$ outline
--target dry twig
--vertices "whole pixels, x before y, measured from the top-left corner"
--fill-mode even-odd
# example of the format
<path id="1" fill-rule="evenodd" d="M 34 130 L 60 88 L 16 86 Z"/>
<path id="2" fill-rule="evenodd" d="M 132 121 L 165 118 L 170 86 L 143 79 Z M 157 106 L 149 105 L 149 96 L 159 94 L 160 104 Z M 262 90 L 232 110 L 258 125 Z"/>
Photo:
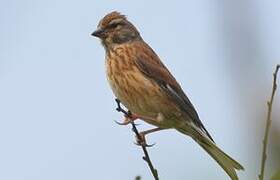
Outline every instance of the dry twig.
<path id="1" fill-rule="evenodd" d="M 273 82 L 272 93 L 270 99 L 267 103 L 268 108 L 268 112 L 266 122 L 265 132 L 263 142 L 262 155 L 261 168 L 259 176 L 259 180 L 263 180 L 264 178 L 265 163 L 267 158 L 266 149 L 267 151 L 268 136 L 270 127 L 272 120 L 271 121 L 272 106 L 274 98 L 275 93 L 277 88 L 277 74 L 280 67 L 280 65 L 277 65 L 274 73 L 273 74 Z"/>
<path id="2" fill-rule="evenodd" d="M 142 157 L 144 161 L 148 164 L 150 170 L 155 180 L 159 180 L 158 173 L 156 169 L 154 167 L 149 156 L 146 145 L 144 144 L 146 143 L 139 143 L 141 146 L 144 153 L 144 156 Z M 117 104 L 117 108 L 115 109 L 119 112 L 122 112 L 126 117 L 130 117 L 131 116 L 131 112 L 129 111 L 127 111 L 122 108 L 120 103 L 121 103 L 117 98 L 116 100 Z M 140 134 L 139 133 L 139 132 L 136 127 L 135 123 L 132 121 L 131 123 L 133 132 L 134 132 L 138 140 L 140 140 L 142 139 Z"/>

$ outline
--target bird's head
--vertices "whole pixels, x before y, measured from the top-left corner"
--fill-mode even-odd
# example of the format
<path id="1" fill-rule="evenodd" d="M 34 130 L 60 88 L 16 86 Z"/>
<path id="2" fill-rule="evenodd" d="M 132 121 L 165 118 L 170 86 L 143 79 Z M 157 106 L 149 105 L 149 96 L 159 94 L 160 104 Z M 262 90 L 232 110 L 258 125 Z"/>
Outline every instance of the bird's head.
<path id="1" fill-rule="evenodd" d="M 92 33 L 93 36 L 100 38 L 102 43 L 105 47 L 105 48 L 109 48 L 114 46 L 120 44 L 136 40 L 141 40 L 141 37 L 139 33 L 135 27 L 132 23 L 128 21 L 126 17 L 118 12 L 114 11 L 106 15 L 99 23 L 97 27 L 97 30 Z"/>

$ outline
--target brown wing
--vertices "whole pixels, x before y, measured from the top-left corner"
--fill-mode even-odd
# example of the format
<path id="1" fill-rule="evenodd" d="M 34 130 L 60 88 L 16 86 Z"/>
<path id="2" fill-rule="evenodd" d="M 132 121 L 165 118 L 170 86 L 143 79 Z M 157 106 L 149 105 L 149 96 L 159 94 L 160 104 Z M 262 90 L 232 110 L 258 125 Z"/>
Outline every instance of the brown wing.
<path id="1" fill-rule="evenodd" d="M 142 55 L 138 55 L 135 60 L 136 64 L 141 72 L 147 77 L 152 80 L 156 82 L 166 93 L 179 107 L 182 111 L 186 113 L 196 126 L 198 127 L 205 132 L 210 139 L 214 142 L 214 141 L 202 123 L 194 107 L 176 80 L 171 74 L 165 66 L 159 59 L 158 57 L 153 51 L 150 47 L 148 47 L 149 51 L 145 53 L 150 54 L 148 58 Z M 153 54 L 153 56 L 150 55 Z"/>

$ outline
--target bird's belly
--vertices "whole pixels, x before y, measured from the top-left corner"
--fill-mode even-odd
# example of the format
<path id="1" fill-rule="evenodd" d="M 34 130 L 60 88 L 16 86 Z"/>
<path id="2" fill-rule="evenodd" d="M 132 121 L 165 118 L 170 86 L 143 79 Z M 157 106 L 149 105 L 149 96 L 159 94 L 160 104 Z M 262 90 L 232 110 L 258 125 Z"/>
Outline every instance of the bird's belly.
<path id="1" fill-rule="evenodd" d="M 109 82 L 114 93 L 117 98 L 131 111 L 139 115 L 147 116 L 151 117 L 152 116 L 156 116 L 158 112 L 157 108 L 159 99 L 157 92 L 153 89 L 152 85 L 147 79 L 143 78 L 132 78 L 133 74 L 129 73 L 121 77 L 117 78 L 109 79 Z"/>
<path id="2" fill-rule="evenodd" d="M 115 72 L 107 72 L 107 77 L 110 85 L 116 97 L 133 113 L 137 114 L 137 115 L 156 119 L 159 114 L 163 112 L 168 102 L 165 102 L 166 98 L 162 97 L 163 95 L 158 85 L 145 77 L 141 73 L 138 69 L 134 69 L 129 71 Z M 159 126 L 158 122 L 148 122 L 148 123 Z"/>

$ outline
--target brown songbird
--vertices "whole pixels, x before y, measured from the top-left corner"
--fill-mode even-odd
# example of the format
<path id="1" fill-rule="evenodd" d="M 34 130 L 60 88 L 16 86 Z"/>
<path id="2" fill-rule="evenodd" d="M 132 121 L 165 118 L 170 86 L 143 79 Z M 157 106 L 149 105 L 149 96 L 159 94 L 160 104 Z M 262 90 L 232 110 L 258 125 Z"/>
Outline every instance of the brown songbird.
<path id="1" fill-rule="evenodd" d="M 217 162 L 233 180 L 238 180 L 236 170 L 243 170 L 243 166 L 219 149 L 202 123 L 194 107 L 184 92 L 179 84 L 149 45 L 143 40 L 135 26 L 123 15 L 117 12 L 112 12 L 108 14 L 99 22 L 97 30 L 91 34 L 99 38 L 106 51 L 106 72 L 109 83 L 115 95 L 132 113 L 132 117 L 124 120 L 124 125 L 139 118 L 157 127 L 153 129 L 142 132 L 143 139 L 146 134 L 164 129 L 173 128 L 182 133 L 191 137 L 196 142 L 209 154 L 214 158 Z"/>

